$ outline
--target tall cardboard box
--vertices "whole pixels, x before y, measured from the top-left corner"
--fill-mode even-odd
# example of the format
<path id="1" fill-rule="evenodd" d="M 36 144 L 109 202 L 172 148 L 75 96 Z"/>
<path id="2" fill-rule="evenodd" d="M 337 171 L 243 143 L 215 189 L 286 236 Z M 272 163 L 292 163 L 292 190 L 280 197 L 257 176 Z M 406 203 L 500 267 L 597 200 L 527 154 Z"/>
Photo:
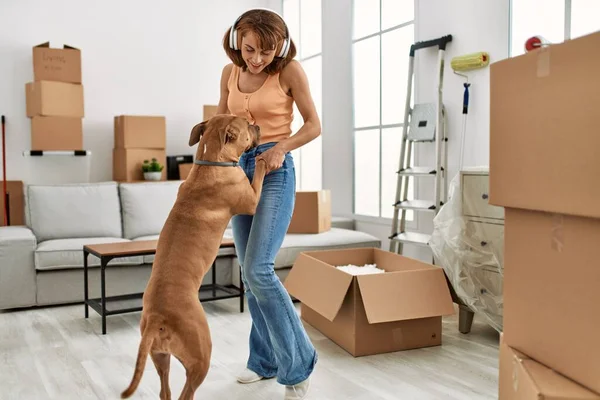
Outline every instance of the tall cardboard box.
<path id="1" fill-rule="evenodd" d="M 504 338 L 508 345 L 591 390 L 600 393 L 600 265 L 598 248 L 600 244 L 600 219 L 587 218 L 536 211 L 506 208 L 505 226 L 504 305 Z"/>
<path id="2" fill-rule="evenodd" d="M 156 158 L 160 164 L 164 166 L 166 162 L 166 151 L 163 149 L 135 149 L 113 148 L 113 180 L 120 182 L 127 182 L 140 181 L 144 180 L 142 165 L 145 159 L 149 161 L 153 158 Z M 166 180 L 166 168 L 163 168 L 161 180 Z"/>
<path id="3" fill-rule="evenodd" d="M 499 357 L 499 400 L 600 400 L 600 395 L 594 393 L 545 366 L 508 346 L 501 335 Z"/>
<path id="4" fill-rule="evenodd" d="M 24 196 L 23 181 L 6 181 L 7 190 L 9 202 L 9 222 L 11 226 L 25 225 L 24 214 Z M 0 226 L 4 226 L 4 221 L 5 199 L 2 191 L 3 181 L 0 181 Z"/>
<path id="5" fill-rule="evenodd" d="M 80 118 L 84 118 L 84 107 L 83 86 L 79 84 L 49 81 L 35 81 L 26 84 L 26 109 L 27 117 L 42 116 L 58 116 Z"/>
<path id="6" fill-rule="evenodd" d="M 166 118 L 163 116 L 147 116 L 121 115 L 114 117 L 114 147 L 130 149 L 136 148 L 155 149 L 166 149 Z"/>
<path id="7" fill-rule="evenodd" d="M 47 151 L 60 150 L 83 150 L 83 126 L 81 118 L 61 117 L 54 117 L 34 116 L 31 120 L 31 150 L 43 150 Z"/>
<path id="8" fill-rule="evenodd" d="M 599 113 L 600 107 L 600 32 L 592 34 L 533 51 L 520 56 L 499 61 L 490 66 L 490 204 L 501 206 L 600 218 L 600 155 Z"/>
<path id="9" fill-rule="evenodd" d="M 301 315 L 304 320 L 355 357 L 418 348 L 442 345 L 442 316 L 455 314 L 454 308 L 444 273 L 441 268 L 393 253 L 374 248 L 356 248 L 351 249 L 302 252 L 297 258 L 284 284 L 290 295 L 301 301 Z M 337 268 L 349 264 L 361 266 L 375 263 L 384 273 L 354 276 Z"/>
<path id="10" fill-rule="evenodd" d="M 214 105 L 204 105 L 203 108 L 203 120 L 205 121 L 211 118 L 215 115 L 216 115 L 218 106 Z"/>
<path id="11" fill-rule="evenodd" d="M 82 82 L 81 51 L 74 47 L 65 44 L 62 48 L 51 48 L 49 41 L 33 47 L 32 53 L 33 61 L 34 81 L 55 81 L 80 84 Z"/>
<path id="12" fill-rule="evenodd" d="M 296 192 L 295 204 L 291 221 L 287 233 L 294 233 L 313 234 L 325 232 L 331 230 L 331 197 L 330 190 L 321 190 L 317 191 L 302 191 Z"/>

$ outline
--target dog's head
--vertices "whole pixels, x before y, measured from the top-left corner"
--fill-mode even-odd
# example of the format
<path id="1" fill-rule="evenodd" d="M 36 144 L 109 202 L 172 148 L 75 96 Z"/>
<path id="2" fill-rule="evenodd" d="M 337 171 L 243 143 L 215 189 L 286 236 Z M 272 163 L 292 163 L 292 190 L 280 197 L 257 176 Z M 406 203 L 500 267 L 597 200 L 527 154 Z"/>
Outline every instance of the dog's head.
<path id="1" fill-rule="evenodd" d="M 237 159 L 245 152 L 258 145 L 260 137 L 260 128 L 256 125 L 252 125 L 244 118 L 226 114 L 219 114 L 194 126 L 191 131 L 189 142 L 190 147 L 200 142 L 197 152 L 196 159 L 204 155 L 203 159 L 207 159 L 207 156 L 214 157 L 221 154 Z"/>

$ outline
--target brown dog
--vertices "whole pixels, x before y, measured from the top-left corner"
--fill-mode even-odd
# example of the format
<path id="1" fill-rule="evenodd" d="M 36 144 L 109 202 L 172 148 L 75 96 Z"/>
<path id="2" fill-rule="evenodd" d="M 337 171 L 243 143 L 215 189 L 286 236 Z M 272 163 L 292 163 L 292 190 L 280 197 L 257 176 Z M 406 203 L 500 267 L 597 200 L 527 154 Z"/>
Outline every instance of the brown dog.
<path id="1" fill-rule="evenodd" d="M 179 399 L 193 399 L 196 390 L 204 380 L 209 370 L 212 348 L 211 336 L 203 308 L 198 298 L 199 287 L 217 255 L 224 232 L 231 217 L 236 214 L 254 214 L 261 194 L 266 168 L 266 163 L 257 163 L 252 185 L 241 168 L 221 165 L 209 165 L 213 162 L 237 162 L 242 153 L 257 145 L 260 133 L 257 126 L 248 124 L 245 119 L 229 115 L 218 115 L 197 125 L 192 129 L 189 143 L 191 147 L 199 142 L 196 158 L 210 164 L 194 165 L 185 181 L 181 184 L 176 201 L 161 231 L 150 278 L 143 297 L 143 309 L 141 321 L 141 339 L 133 378 L 128 388 L 120 396 L 125 399 L 133 394 L 140 382 L 149 353 L 161 379 L 160 399 L 171 399 L 168 379 L 171 354 L 185 366 L 187 379 Z"/>

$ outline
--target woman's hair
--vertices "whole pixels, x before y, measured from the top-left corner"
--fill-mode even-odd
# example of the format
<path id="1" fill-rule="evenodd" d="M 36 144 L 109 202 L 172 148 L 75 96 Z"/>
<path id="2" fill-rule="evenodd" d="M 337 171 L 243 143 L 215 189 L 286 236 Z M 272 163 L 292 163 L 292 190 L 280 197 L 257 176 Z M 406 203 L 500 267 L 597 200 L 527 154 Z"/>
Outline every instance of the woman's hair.
<path id="1" fill-rule="evenodd" d="M 265 10 L 250 10 L 244 14 L 236 24 L 239 40 L 248 32 L 253 32 L 257 37 L 259 46 L 263 49 L 273 49 L 278 55 L 286 37 L 286 27 L 284 22 L 278 14 Z M 271 63 L 265 68 L 265 72 L 272 74 L 279 72 L 296 56 L 296 48 L 294 43 L 290 38 L 290 47 L 287 56 L 284 58 L 275 57 Z M 230 27 L 225 34 L 223 40 L 223 47 L 226 53 L 235 65 L 239 66 L 245 71 L 247 66 L 241 54 L 241 50 L 235 50 L 230 47 L 229 38 L 230 32 L 232 28 Z"/>

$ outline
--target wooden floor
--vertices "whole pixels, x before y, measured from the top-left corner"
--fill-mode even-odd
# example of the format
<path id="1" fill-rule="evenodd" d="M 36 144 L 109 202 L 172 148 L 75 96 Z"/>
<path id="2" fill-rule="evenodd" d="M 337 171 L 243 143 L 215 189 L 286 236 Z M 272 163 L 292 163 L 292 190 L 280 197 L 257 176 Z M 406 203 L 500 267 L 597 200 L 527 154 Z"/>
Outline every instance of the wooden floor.
<path id="1" fill-rule="evenodd" d="M 131 379 L 139 341 L 139 312 L 108 317 L 108 335 L 101 335 L 100 317 L 90 309 L 90 320 L 83 319 L 83 304 L 0 313 L 0 400 L 82 399 L 116 399 Z M 443 346 L 358 358 L 354 358 L 310 326 L 307 330 L 319 353 L 319 362 L 313 376 L 310 400 L 479 399 L 497 399 L 497 381 L 498 333 L 476 317 L 472 332 L 466 336 L 457 332 L 457 317 L 444 318 Z M 237 384 L 234 378 L 236 372 L 243 367 L 248 353 L 247 340 L 250 324 L 249 312 L 239 313 L 238 299 L 213 302 L 205 305 L 214 342 L 214 354 L 209 375 L 196 394 L 196 399 L 219 400 L 283 400 L 283 388 L 274 379 L 249 385 Z M 149 359 L 142 380 L 134 399 L 158 399 L 159 380 L 152 363 Z M 171 366 L 171 385 L 175 400 L 184 384 L 184 370 L 176 359 Z"/>

